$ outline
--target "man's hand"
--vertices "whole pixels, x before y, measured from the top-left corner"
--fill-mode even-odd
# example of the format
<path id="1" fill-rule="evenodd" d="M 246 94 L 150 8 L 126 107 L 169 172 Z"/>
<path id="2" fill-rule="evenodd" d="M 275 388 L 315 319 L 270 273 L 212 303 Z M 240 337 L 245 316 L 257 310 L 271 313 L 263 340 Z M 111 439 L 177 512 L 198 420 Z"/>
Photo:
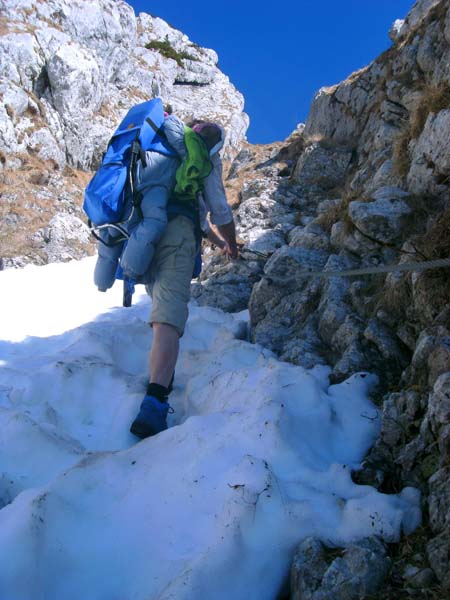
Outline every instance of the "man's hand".
<path id="1" fill-rule="evenodd" d="M 225 255 L 229 257 L 229 258 L 236 259 L 238 256 L 237 247 L 235 252 L 234 253 L 227 241 L 222 241 L 221 251 L 223 255 Z"/>
<path id="2" fill-rule="evenodd" d="M 238 249 L 236 241 L 236 237 L 234 221 L 231 221 L 230 223 L 223 225 L 217 226 L 218 229 L 225 242 L 225 245 L 223 249 L 224 254 L 228 255 L 232 259 L 238 259 Z"/>

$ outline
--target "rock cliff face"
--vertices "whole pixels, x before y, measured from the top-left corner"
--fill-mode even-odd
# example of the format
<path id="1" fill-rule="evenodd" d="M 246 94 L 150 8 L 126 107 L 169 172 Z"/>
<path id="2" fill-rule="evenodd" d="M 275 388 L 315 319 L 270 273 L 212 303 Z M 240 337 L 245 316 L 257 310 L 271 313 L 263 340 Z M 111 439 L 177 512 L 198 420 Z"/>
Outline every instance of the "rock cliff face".
<path id="1" fill-rule="evenodd" d="M 109 138 L 126 111 L 134 104 L 156 96 L 163 97 L 182 119 L 203 118 L 218 120 L 226 127 L 225 157 L 232 158 L 240 148 L 248 126 L 248 118 L 243 111 L 243 97 L 217 67 L 218 57 L 214 51 L 200 47 L 159 18 L 144 14 L 136 17 L 131 6 L 119 0 L 0 0 L 0 176 L 2 180 L 2 226 L 0 236 L 0 251 L 4 264 L 22 264 L 30 260 L 43 262 L 58 259 L 58 253 L 46 247 L 52 231 L 51 216 L 56 212 L 73 214 L 71 223 L 77 228 L 82 226 L 72 219 L 81 217 L 81 192 L 89 177 L 83 173 L 97 166 Z M 77 258 L 90 249 L 83 234 L 79 246 L 74 246 L 69 255 Z M 77 237 L 68 221 L 65 228 Z"/>
<path id="2" fill-rule="evenodd" d="M 277 352 L 282 359 L 309 367 L 320 362 L 332 365 L 331 377 L 338 380 L 362 369 L 380 374 L 379 400 L 383 413 L 381 438 L 367 459 L 365 470 L 353 476 L 389 492 L 410 484 L 419 487 L 424 495 L 425 529 L 411 542 L 416 551 L 413 558 L 404 556 L 394 565 L 394 578 L 413 590 L 410 597 L 432 598 L 433 576 L 449 590 L 450 524 L 449 442 L 450 414 L 448 409 L 450 358 L 450 289 L 448 269 L 403 273 L 399 271 L 356 277 L 311 278 L 307 271 L 337 270 L 388 265 L 450 257 L 450 7 L 447 0 L 419 0 L 405 20 L 396 22 L 391 31 L 393 46 L 368 66 L 334 87 L 319 90 L 307 121 L 284 143 L 261 148 L 245 147 L 233 163 L 227 184 L 236 192 L 238 230 L 244 244 L 239 265 L 226 264 L 214 255 L 193 292 L 200 303 L 213 303 L 226 309 L 240 310 L 249 302 L 252 339 Z"/>

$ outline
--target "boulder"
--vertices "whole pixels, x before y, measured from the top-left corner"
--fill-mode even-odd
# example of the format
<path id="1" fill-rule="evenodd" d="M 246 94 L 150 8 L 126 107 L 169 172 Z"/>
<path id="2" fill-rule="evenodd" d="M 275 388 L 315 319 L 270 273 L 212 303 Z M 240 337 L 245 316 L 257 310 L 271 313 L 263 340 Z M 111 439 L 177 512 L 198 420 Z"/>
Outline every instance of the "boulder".
<path id="1" fill-rule="evenodd" d="M 387 243 L 392 243 L 401 240 L 405 235 L 405 231 L 413 211 L 405 201 L 389 194 L 378 199 L 368 202 L 354 201 L 350 202 L 348 214 L 353 224 L 364 234 L 377 241 Z"/>
<path id="2" fill-rule="evenodd" d="M 435 431 L 438 431 L 442 425 L 446 425 L 450 423 L 450 371 L 449 369 L 437 378 L 433 388 L 433 392 L 430 394 L 428 408 L 428 414 L 432 425 Z"/>
<path id="3" fill-rule="evenodd" d="M 323 146 L 319 143 L 313 143 L 304 150 L 296 164 L 293 173 L 293 178 L 304 186 L 316 186 L 325 191 L 330 190 L 338 186 L 343 184 L 345 176 L 347 172 L 351 158 L 351 151 L 345 148 L 333 147 L 328 148 Z"/>
<path id="4" fill-rule="evenodd" d="M 377 537 L 361 539 L 350 544 L 342 550 L 342 554 L 327 564 L 325 548 L 320 541 L 314 538 L 307 538 L 300 544 L 295 555 L 291 570 L 291 599 L 296 600 L 357 600 L 374 595 L 379 591 L 390 570 L 391 561 L 388 557 L 383 544 Z"/>
<path id="5" fill-rule="evenodd" d="M 253 196 L 242 201 L 239 206 L 235 214 L 237 226 L 240 233 L 257 228 L 263 228 L 268 229 L 280 224 L 285 223 L 292 224 L 296 216 L 282 204 L 270 198 L 262 198 Z"/>
<path id="6" fill-rule="evenodd" d="M 450 525 L 450 467 L 446 466 L 438 470 L 429 480 L 429 486 L 430 492 L 428 501 L 430 525 L 434 533 L 440 533 L 445 530 L 449 535 Z"/>
<path id="7" fill-rule="evenodd" d="M 95 110 L 99 108 L 102 100 L 103 92 L 103 84 L 99 66 L 93 54 L 76 43 L 70 42 L 61 46 L 48 63 L 47 70 L 50 86 L 52 103 L 65 122 L 80 125 L 88 121 Z"/>
<path id="8" fill-rule="evenodd" d="M 28 144 L 28 148 L 32 148 L 43 161 L 49 161 L 49 167 L 51 168 L 52 164 L 62 170 L 66 164 L 66 157 L 63 151 L 48 128 L 41 128 L 31 134 Z"/>
<path id="9" fill-rule="evenodd" d="M 84 255 L 81 248 L 77 251 L 77 245 L 89 244 L 90 240 L 90 231 L 86 224 L 77 217 L 73 215 L 63 213 L 59 213 L 52 218 L 45 233 L 47 244 L 44 249 L 48 258 L 48 262 L 62 262 L 78 258 Z"/>
<path id="10" fill-rule="evenodd" d="M 44 60 L 42 53 L 35 36 L 27 32 L 16 32 L 0 36 L 0 76 L 28 91 L 33 91 L 35 82 L 37 81 L 41 72 L 44 67 Z"/>
<path id="11" fill-rule="evenodd" d="M 440 582 L 446 590 L 450 590 L 450 571 L 448 567 L 450 558 L 450 536 L 448 531 L 445 531 L 430 540 L 427 544 L 426 550 L 429 563 Z"/>
<path id="12" fill-rule="evenodd" d="M 275 230 L 263 229 L 256 227 L 239 236 L 245 241 L 245 245 L 243 249 L 244 252 L 248 250 L 262 253 L 268 257 L 278 249 L 285 245 L 285 240 L 284 235 L 280 232 Z"/>
<path id="13" fill-rule="evenodd" d="M 441 194 L 446 191 L 446 187 L 442 187 L 442 182 L 450 171 L 450 156 L 448 144 L 450 137 L 450 109 L 440 111 L 436 114 L 430 113 L 427 119 L 423 130 L 413 148 L 411 159 L 411 166 L 408 173 L 407 180 L 408 186 L 413 194 Z"/>
<path id="14" fill-rule="evenodd" d="M 328 254 L 322 250 L 312 250 L 304 248 L 284 246 L 275 252 L 266 264 L 264 270 L 265 277 L 279 287 L 290 287 L 294 286 L 304 287 L 309 279 L 308 272 L 313 271 L 321 271 L 325 265 L 328 259 Z"/>
<path id="15" fill-rule="evenodd" d="M 290 231 L 288 235 L 289 246 L 294 247 L 302 247 L 307 249 L 316 250 L 330 251 L 330 236 L 317 224 L 311 223 L 305 227 L 297 226 Z"/>

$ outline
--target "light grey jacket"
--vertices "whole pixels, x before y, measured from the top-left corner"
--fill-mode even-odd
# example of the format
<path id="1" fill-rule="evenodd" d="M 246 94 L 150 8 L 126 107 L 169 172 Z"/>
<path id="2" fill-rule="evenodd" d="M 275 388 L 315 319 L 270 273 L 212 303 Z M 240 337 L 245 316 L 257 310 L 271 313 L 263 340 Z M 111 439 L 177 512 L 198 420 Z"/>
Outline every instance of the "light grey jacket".
<path id="1" fill-rule="evenodd" d="M 178 156 L 173 158 L 154 151 L 146 152 L 146 167 L 138 160 L 136 176 L 136 191 L 142 195 L 140 207 L 143 217 L 135 210 L 127 225 L 130 236 L 124 248 L 122 243 L 110 248 L 99 242 L 98 249 L 98 258 L 94 275 L 95 283 L 100 290 L 104 291 L 113 285 L 119 259 L 124 275 L 130 279 L 143 282 L 142 278 L 148 271 L 154 256 L 156 247 L 167 226 L 167 204 L 176 182 L 175 177 L 178 166 L 187 153 L 184 141 L 184 123 L 174 115 L 165 118 L 164 131 L 170 144 Z M 201 225 L 206 234 L 209 227 L 206 216 L 209 212 L 212 224 L 220 225 L 228 223 L 233 219 L 231 210 L 227 202 L 222 180 L 222 164 L 218 152 L 222 146 L 224 136 L 222 131 L 222 139 L 211 151 L 212 171 L 204 183 L 204 192 L 199 200 Z M 116 233 L 112 228 L 101 233 L 105 240 L 110 241 Z M 127 212 L 131 212 L 130 205 Z"/>

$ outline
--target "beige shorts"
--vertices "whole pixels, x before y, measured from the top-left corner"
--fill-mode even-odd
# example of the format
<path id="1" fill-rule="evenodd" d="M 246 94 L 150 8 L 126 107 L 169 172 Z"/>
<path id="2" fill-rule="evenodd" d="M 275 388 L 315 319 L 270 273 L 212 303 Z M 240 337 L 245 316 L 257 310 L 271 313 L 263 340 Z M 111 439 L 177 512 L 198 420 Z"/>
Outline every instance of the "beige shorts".
<path id="1" fill-rule="evenodd" d="M 163 323 L 171 325 L 176 328 L 182 337 L 188 316 L 188 304 L 190 297 L 190 288 L 196 253 L 196 242 L 194 232 L 194 225 L 191 219 L 180 215 L 169 221 L 166 231 L 158 244 L 153 262 L 151 275 L 152 283 L 147 286 L 147 291 L 152 297 L 152 306 L 149 320 L 150 324 L 157 323 Z"/>

